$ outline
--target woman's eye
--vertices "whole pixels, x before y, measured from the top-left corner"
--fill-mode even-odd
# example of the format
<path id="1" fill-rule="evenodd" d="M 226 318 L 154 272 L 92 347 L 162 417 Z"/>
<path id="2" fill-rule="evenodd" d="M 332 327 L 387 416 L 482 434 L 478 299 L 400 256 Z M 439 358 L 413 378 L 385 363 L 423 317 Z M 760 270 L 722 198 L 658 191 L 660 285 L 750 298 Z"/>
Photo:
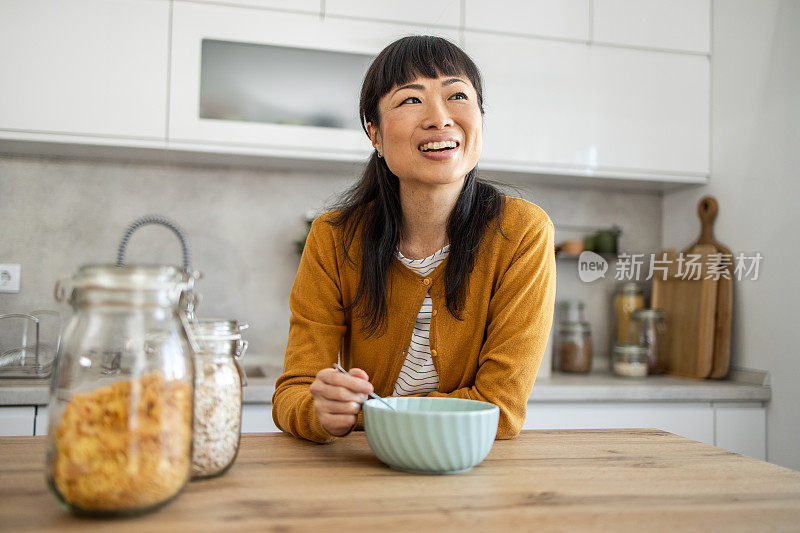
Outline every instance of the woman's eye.
<path id="1" fill-rule="evenodd" d="M 416 97 L 409 97 L 402 101 L 401 104 L 402 104 L 408 101 L 414 99 L 412 100 L 417 100 L 419 103 L 419 99 Z"/>
<path id="2" fill-rule="evenodd" d="M 450 97 L 452 98 L 458 96 L 460 96 L 464 98 L 462 99 L 467 99 L 467 95 L 465 93 L 461 92 L 457 93 L 456 93 Z"/>

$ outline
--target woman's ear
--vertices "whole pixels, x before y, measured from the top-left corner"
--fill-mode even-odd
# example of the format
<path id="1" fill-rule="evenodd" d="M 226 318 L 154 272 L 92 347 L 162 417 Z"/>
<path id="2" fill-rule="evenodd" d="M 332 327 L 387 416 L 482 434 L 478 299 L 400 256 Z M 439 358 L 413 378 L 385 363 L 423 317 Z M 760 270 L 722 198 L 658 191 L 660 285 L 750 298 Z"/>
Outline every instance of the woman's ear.
<path id="1" fill-rule="evenodd" d="M 382 153 L 382 149 L 380 145 L 379 134 L 378 129 L 373 126 L 371 122 L 367 122 L 366 126 L 368 134 L 371 140 L 371 143 L 376 150 L 380 153 Z"/>

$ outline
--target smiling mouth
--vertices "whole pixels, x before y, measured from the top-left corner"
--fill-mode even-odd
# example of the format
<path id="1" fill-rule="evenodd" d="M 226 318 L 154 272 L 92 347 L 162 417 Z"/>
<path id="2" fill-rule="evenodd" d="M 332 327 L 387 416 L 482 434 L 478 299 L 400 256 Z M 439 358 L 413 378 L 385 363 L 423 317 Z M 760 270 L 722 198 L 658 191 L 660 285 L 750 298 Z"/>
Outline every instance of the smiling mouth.
<path id="1" fill-rule="evenodd" d="M 445 146 L 438 148 L 432 148 L 422 149 L 422 146 L 418 147 L 418 150 L 422 152 L 442 152 L 452 150 L 458 148 L 460 145 L 460 143 L 454 140 L 455 146 Z"/>

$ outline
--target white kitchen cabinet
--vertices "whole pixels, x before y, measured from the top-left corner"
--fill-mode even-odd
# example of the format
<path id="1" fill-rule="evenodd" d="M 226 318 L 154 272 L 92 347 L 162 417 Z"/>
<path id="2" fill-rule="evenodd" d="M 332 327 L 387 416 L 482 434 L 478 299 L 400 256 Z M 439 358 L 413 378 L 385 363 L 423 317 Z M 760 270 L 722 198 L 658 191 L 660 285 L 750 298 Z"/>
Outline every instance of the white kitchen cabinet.
<path id="1" fill-rule="evenodd" d="M 710 53 L 711 41 L 711 0 L 593 0 L 592 18 L 593 26 L 593 41 L 606 43 L 694 52 L 706 54 Z"/>
<path id="2" fill-rule="evenodd" d="M 5 0 L 0 6 L 0 49 L 4 50 L 1 84 L 4 97 L 0 101 L 0 131 L 6 130 L 2 137 L 9 138 L 7 132 L 92 135 L 116 138 L 164 140 L 166 128 L 169 0 Z"/>
<path id="3" fill-rule="evenodd" d="M 0 408 L 0 436 L 32 436 L 34 432 L 35 406 L 4 406 Z"/>
<path id="4" fill-rule="evenodd" d="M 35 422 L 34 435 L 48 435 L 48 422 L 49 424 L 48 406 L 44 405 L 36 406 L 36 417 Z"/>
<path id="5" fill-rule="evenodd" d="M 328 18 L 324 20 L 312 15 L 252 9 L 232 9 L 228 7 L 175 1 L 173 13 L 172 61 L 168 146 L 172 148 L 207 151 L 207 144 L 214 144 L 214 150 L 286 157 L 353 161 L 366 158 L 371 149 L 368 138 L 358 125 L 350 128 L 263 122 L 257 119 L 241 119 L 235 116 L 227 120 L 202 118 L 200 108 L 202 89 L 203 41 L 230 43 L 238 43 L 245 47 L 265 46 L 286 50 L 287 58 L 299 53 L 318 52 L 327 53 L 330 61 L 318 60 L 315 68 L 302 63 L 292 70 L 293 65 L 280 65 L 281 73 L 291 73 L 291 79 L 279 78 L 279 83 L 270 85 L 264 77 L 261 84 L 237 85 L 236 72 L 228 71 L 232 89 L 248 96 L 255 105 L 268 112 L 287 102 L 297 102 L 298 95 L 309 95 L 303 102 L 309 108 L 319 108 L 325 113 L 326 92 L 338 90 L 331 79 L 337 75 L 335 62 L 362 58 L 364 69 L 349 77 L 357 88 L 370 60 L 387 44 L 404 35 L 417 32 L 432 32 L 456 40 L 458 31 L 413 26 Z M 265 76 L 269 74 L 269 65 L 242 62 L 240 73 L 243 78 L 260 69 Z M 353 117 L 357 118 L 358 92 L 356 87 L 349 98 Z"/>
<path id="6" fill-rule="evenodd" d="M 766 461 L 766 414 L 763 408 L 746 406 L 738 407 L 725 407 L 715 408 L 715 433 L 716 445 L 724 449 Z"/>
<path id="7" fill-rule="evenodd" d="M 587 121 L 591 116 L 590 66 L 588 48 L 584 45 L 562 42 L 471 32 L 465 32 L 465 48 L 481 70 L 483 76 L 485 109 L 483 151 L 479 167 L 500 167 L 511 162 L 521 164 L 584 167 L 592 166 L 595 162 L 592 150 L 592 131 Z"/>
<path id="8" fill-rule="evenodd" d="M 709 57 L 608 47 L 591 47 L 589 51 L 592 83 L 592 140 L 597 152 L 597 167 L 640 169 L 672 175 L 707 175 L 710 171 L 710 64 Z"/>
<path id="9" fill-rule="evenodd" d="M 405 0 L 401 2 L 350 0 L 325 0 L 325 16 L 340 16 L 381 20 L 396 23 L 400 22 L 421 25 L 449 26 L 456 27 L 460 25 L 461 20 L 461 0 Z"/>
<path id="10" fill-rule="evenodd" d="M 272 416 L 272 404 L 243 404 L 242 423 L 241 433 L 248 433 L 280 432 L 280 430 L 274 423 Z"/>
<path id="11" fill-rule="evenodd" d="M 488 169 L 612 176 L 647 176 L 666 181 L 703 181 L 709 173 L 709 92 L 710 66 L 708 57 L 551 41 L 466 31 L 465 48 L 481 69 L 484 77 L 486 107 L 483 154 L 480 168 Z"/>
<path id="12" fill-rule="evenodd" d="M 535 36 L 580 40 L 588 40 L 590 20 L 590 0 L 495 0 L 490 2 L 483 0 L 465 0 L 464 29 L 486 30 L 505 33 L 514 33 Z"/>
<path id="13" fill-rule="evenodd" d="M 656 428 L 678 435 L 766 461 L 766 436 L 765 409 L 761 403 L 729 405 L 725 402 L 703 402 L 681 403 L 651 402 L 628 403 L 610 402 L 530 402 L 527 407 L 527 414 L 523 429 L 551 429 Z"/>
<path id="14" fill-rule="evenodd" d="M 298 11 L 311 13 L 319 15 L 322 11 L 322 0 L 227 0 L 189 0 L 198 3 L 221 4 L 227 4 L 238 7 L 277 9 L 289 11 Z"/>
<path id="15" fill-rule="evenodd" d="M 548 403 L 529 403 L 524 429 L 591 429 L 614 428 L 656 428 L 709 444 L 714 444 L 714 411 L 707 403 L 693 404 L 637 404 L 607 403 L 596 404 Z"/>

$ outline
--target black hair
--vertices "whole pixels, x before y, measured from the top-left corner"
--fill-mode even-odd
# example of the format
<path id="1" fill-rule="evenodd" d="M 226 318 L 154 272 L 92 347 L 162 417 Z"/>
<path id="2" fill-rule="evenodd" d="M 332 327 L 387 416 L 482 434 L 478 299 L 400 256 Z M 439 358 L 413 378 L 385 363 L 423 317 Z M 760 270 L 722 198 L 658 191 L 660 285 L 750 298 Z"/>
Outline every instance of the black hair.
<path id="1" fill-rule="evenodd" d="M 331 218 L 331 224 L 343 227 L 341 244 L 348 261 L 355 266 L 356 262 L 348 253 L 358 227 L 362 225 L 360 277 L 354 301 L 338 310 L 347 311 L 358 307 L 363 329 L 369 337 L 384 326 L 387 312 L 386 293 L 387 274 L 401 235 L 402 215 L 399 192 L 399 181 L 376 151 L 373 151 L 359 180 L 340 196 L 334 207 L 340 211 Z M 366 123 L 380 128 L 379 101 L 393 88 L 419 78 L 436 78 L 442 76 L 465 76 L 472 84 L 477 94 L 477 104 L 484 115 L 481 75 L 477 67 L 467 54 L 452 42 L 440 37 L 415 35 L 401 38 L 385 47 L 372 63 L 365 75 L 361 90 L 359 112 L 362 126 L 367 133 Z M 467 173 L 460 194 L 447 222 L 447 232 L 450 244 L 448 259 L 445 268 L 445 293 L 448 311 L 460 321 L 468 292 L 468 277 L 474 267 L 475 260 L 489 223 L 495 221 L 496 229 L 502 233 L 499 222 L 506 196 L 488 180 L 479 179 L 474 168 Z"/>

